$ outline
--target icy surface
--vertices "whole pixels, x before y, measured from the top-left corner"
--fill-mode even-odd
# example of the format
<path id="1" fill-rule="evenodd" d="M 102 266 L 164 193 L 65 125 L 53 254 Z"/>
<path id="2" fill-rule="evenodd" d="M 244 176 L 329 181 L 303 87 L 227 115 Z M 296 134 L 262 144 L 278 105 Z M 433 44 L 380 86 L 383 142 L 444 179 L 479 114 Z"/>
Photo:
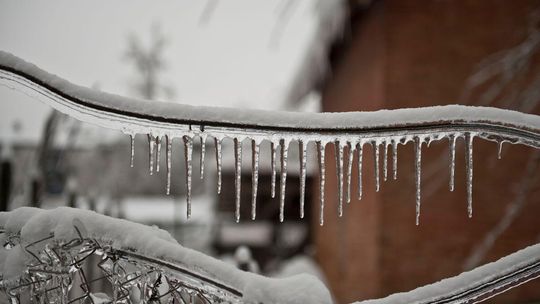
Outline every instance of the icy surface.
<path id="1" fill-rule="evenodd" d="M 247 303 L 331 303 L 329 292 L 319 280 L 310 275 L 302 275 L 281 279 L 272 279 L 239 270 L 232 266 L 198 252 L 181 246 L 164 230 L 135 223 L 124 220 L 111 218 L 89 211 L 67 208 L 59 208 L 51 210 L 44 210 L 29 208 L 21 208 L 13 211 L 0 214 L 0 224 L 6 231 L 1 236 L 5 244 L 7 236 L 20 234 L 20 244 L 10 249 L 0 248 L 0 265 L 5 280 L 9 281 L 21 275 L 27 264 L 32 263 L 32 256 L 22 251 L 22 247 L 40 239 L 47 238 L 52 232 L 55 240 L 69 241 L 78 237 L 75 227 L 88 237 L 108 243 L 114 248 L 127 250 L 147 257 L 166 261 L 183 266 L 198 274 L 225 284 L 242 292 L 243 296 L 242 300 Z"/>
<path id="2" fill-rule="evenodd" d="M 0 51 L 0 69 L 16 71 L 20 75 L 37 79 L 45 86 L 55 89 L 70 97 L 76 98 L 90 105 L 99 106 L 124 112 L 141 113 L 154 117 L 183 120 L 197 122 L 212 122 L 216 123 L 261 126 L 272 126 L 314 129 L 326 128 L 331 129 L 345 128 L 350 129 L 400 125 L 425 122 L 450 121 L 462 122 L 477 121 L 479 117 L 486 121 L 496 120 L 502 123 L 536 129 L 540 129 L 540 120 L 537 116 L 525 114 L 514 111 L 483 107 L 460 106 L 456 105 L 448 106 L 440 106 L 417 109 L 383 110 L 372 112 L 316 113 L 307 113 L 249 110 L 238 111 L 238 109 L 200 106 L 194 106 L 171 103 L 157 103 L 149 101 L 128 98 L 91 89 L 73 84 L 55 75 L 49 73 L 9 53 Z"/>
<path id="3" fill-rule="evenodd" d="M 463 273 L 455 277 L 449 278 L 430 285 L 424 286 L 408 292 L 394 294 L 382 299 L 370 300 L 355 303 L 370 304 L 415 303 L 434 303 L 438 300 L 451 297 L 465 291 L 472 290 L 476 287 L 482 286 L 489 282 L 491 282 L 506 275 L 514 273 L 521 269 L 527 268 L 527 266 L 540 263 L 540 243 L 524 249 L 503 258 L 495 262 L 476 268 L 471 271 Z M 478 295 L 469 302 L 477 302 L 473 300 L 486 299 L 486 296 L 495 296 L 497 292 Z M 454 303 L 467 303 L 464 299 L 458 299 L 454 298 Z M 500 280 L 494 286 L 494 287 L 503 285 Z M 509 284 L 516 287 L 518 281 Z M 540 275 L 537 268 L 536 277 Z M 505 290 L 499 288 L 499 292 Z M 524 284 L 524 281 L 519 282 Z"/>
<path id="4" fill-rule="evenodd" d="M 362 197 L 362 150 L 365 143 L 373 146 L 375 191 L 379 191 L 381 182 L 388 180 L 388 148 L 392 145 L 392 163 L 393 177 L 397 179 L 398 145 L 411 143 L 415 145 L 416 223 L 420 223 L 421 203 L 422 146 L 438 140 L 448 140 L 450 152 L 450 191 L 454 190 L 455 152 L 457 139 L 465 141 L 466 166 L 467 212 L 470 218 L 473 213 L 473 141 L 478 138 L 497 142 L 500 148 L 502 142 L 527 145 L 540 149 L 540 116 L 493 108 L 454 105 L 412 109 L 384 110 L 372 112 L 316 113 L 273 112 L 239 109 L 202 107 L 137 100 L 109 94 L 74 85 L 8 53 L 0 52 L 0 83 L 16 88 L 39 98 L 57 109 L 78 119 L 106 127 L 123 131 L 132 138 L 137 134 L 147 135 L 149 144 L 149 174 L 159 170 L 158 157 L 163 136 L 167 139 L 181 138 L 184 142 L 187 196 L 187 218 L 191 216 L 191 194 L 193 151 L 193 144 L 195 140 L 205 143 L 208 137 L 213 137 L 216 151 L 218 194 L 221 190 L 222 142 L 231 139 L 234 143 L 235 193 L 236 221 L 240 221 L 242 156 L 251 152 L 252 170 L 251 204 L 252 208 L 251 220 L 257 216 L 254 212 L 257 198 L 260 144 L 269 142 L 271 151 L 271 196 L 275 198 L 278 161 L 280 170 L 279 197 L 279 220 L 284 221 L 286 183 L 289 145 L 300 144 L 300 204 L 302 217 L 305 186 L 305 160 L 308 156 L 305 148 L 310 142 L 318 145 L 320 202 L 320 223 L 324 223 L 325 168 L 326 164 L 324 153 L 327 143 L 334 146 L 336 158 L 337 177 L 338 215 L 343 216 L 343 201 L 350 202 L 351 166 L 355 150 L 358 157 L 358 198 Z M 204 161 L 206 148 L 203 143 L 200 158 L 201 167 L 200 177 L 204 178 Z M 167 180 L 166 193 L 170 193 L 170 160 L 167 165 Z M 241 149 L 244 141 L 252 141 L 251 149 Z M 167 160 L 171 152 L 167 146 Z"/>

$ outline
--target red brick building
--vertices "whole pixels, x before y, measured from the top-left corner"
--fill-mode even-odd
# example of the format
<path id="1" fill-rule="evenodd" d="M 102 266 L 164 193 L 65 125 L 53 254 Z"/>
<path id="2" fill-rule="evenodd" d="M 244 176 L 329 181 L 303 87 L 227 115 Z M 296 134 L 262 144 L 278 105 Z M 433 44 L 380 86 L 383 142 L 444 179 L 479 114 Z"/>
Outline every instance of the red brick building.
<path id="1" fill-rule="evenodd" d="M 381 192 L 375 193 L 371 148 L 365 146 L 364 161 L 364 197 L 361 201 L 353 200 L 345 208 L 343 218 L 338 219 L 335 165 L 329 163 L 327 170 L 325 225 L 320 228 L 313 219 L 317 259 L 327 276 L 331 288 L 339 303 L 384 296 L 401 291 L 405 291 L 461 273 L 477 248 L 490 234 L 498 236 L 479 258 L 481 265 L 540 241 L 539 209 L 540 171 L 532 155 L 532 148 L 505 145 L 502 160 L 497 160 L 497 144 L 476 139 L 474 155 L 474 215 L 472 219 L 467 218 L 463 144 L 458 142 L 455 192 L 448 191 L 448 141 L 433 144 L 423 152 L 422 211 L 419 227 L 415 227 L 413 145 L 399 146 L 398 181 L 391 180 L 381 183 Z M 353 15 L 350 32 L 346 43 L 337 52 L 332 74 L 323 91 L 323 111 L 364 111 L 462 103 L 510 108 L 540 114 L 536 96 L 527 90 L 535 87 L 534 80 L 540 72 L 540 65 L 534 42 L 524 69 L 518 65 L 507 83 L 504 74 L 474 86 L 471 95 L 464 94 L 467 81 L 481 62 L 494 53 L 522 47 L 538 27 L 534 12 L 540 10 L 540 1 L 501 1 L 375 1 L 366 9 Z M 529 283 L 492 300 L 496 302 L 524 302 L 540 299 L 540 281 Z M 503 88 L 498 94 L 488 96 L 492 83 Z M 334 159 L 333 147 L 327 147 L 327 159 Z M 313 189 L 314 202 L 318 201 L 318 189 Z M 312 216 L 319 216 L 316 209 Z"/>

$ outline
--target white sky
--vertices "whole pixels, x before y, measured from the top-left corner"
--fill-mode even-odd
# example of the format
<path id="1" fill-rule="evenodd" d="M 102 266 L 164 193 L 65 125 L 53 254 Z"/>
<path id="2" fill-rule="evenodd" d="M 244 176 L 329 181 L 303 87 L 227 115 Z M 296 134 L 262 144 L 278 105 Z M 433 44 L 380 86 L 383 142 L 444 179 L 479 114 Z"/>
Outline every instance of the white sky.
<path id="1" fill-rule="evenodd" d="M 161 31 L 169 41 L 164 56 L 169 66 L 162 78 L 164 83 L 173 87 L 175 92 L 174 101 L 197 105 L 218 105 L 267 109 L 287 109 L 287 97 L 294 79 L 300 72 L 302 61 L 309 50 L 318 26 L 317 0 L 294 0 L 289 19 L 282 28 L 278 28 L 280 9 L 289 2 L 285 0 L 219 0 L 208 24 L 201 24 L 200 17 L 208 1 L 165 1 L 159 3 L 137 0 L 127 2 L 105 1 L 14 1 L 0 0 L 0 49 L 10 52 L 74 83 L 90 87 L 97 84 L 101 90 L 130 96 L 129 85 L 134 76 L 130 64 L 123 57 L 127 47 L 128 33 L 135 33 L 145 41 L 149 40 L 152 23 L 159 24 Z M 0 86 L 0 139 L 8 134 L 15 118 L 24 119 L 24 134 L 35 133 L 41 126 L 46 108 L 22 95 Z M 272 44 L 272 33 L 282 29 L 282 34 L 278 44 Z"/>

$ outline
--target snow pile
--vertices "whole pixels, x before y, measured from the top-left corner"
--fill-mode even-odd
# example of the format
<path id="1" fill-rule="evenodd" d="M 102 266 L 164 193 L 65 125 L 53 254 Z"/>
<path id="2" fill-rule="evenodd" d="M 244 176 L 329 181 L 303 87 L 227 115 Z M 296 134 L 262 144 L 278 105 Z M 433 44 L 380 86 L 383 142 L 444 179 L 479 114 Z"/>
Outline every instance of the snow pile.
<path id="1" fill-rule="evenodd" d="M 53 234 L 56 240 L 68 241 L 78 238 L 77 228 L 83 236 L 112 244 L 113 248 L 132 252 L 156 259 L 164 260 L 179 265 L 201 275 L 241 291 L 243 295 L 243 301 L 250 303 L 332 303 L 328 290 L 318 279 L 309 275 L 302 275 L 281 279 L 273 279 L 242 271 L 221 261 L 184 247 L 179 244 L 164 230 L 102 215 L 89 211 L 62 207 L 51 210 L 44 210 L 32 208 L 20 208 L 10 212 L 0 213 L 0 226 L 6 230 L 1 236 L 1 240 L 5 245 L 8 241 L 8 237 L 20 234 L 20 243 L 11 248 L 0 248 L 0 269 L 4 276 L 3 279 L 7 281 L 17 278 L 25 268 L 25 265 L 32 261 L 32 256 L 24 251 L 22 247 Z M 44 246 L 44 242 L 33 246 L 33 250 L 38 250 L 40 246 Z"/>

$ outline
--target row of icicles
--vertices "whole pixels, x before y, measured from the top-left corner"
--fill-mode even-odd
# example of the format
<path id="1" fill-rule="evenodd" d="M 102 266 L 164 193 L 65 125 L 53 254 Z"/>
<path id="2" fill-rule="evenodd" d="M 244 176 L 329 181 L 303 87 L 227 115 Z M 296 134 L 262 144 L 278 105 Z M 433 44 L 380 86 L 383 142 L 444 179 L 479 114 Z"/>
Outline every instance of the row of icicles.
<path id="1" fill-rule="evenodd" d="M 338 186 L 338 216 L 343 216 L 343 201 L 349 203 L 351 199 L 351 183 L 353 159 L 357 158 L 358 182 L 358 200 L 362 199 L 362 171 L 363 145 L 367 143 L 372 145 L 374 152 L 374 171 L 376 192 L 380 190 L 380 149 L 382 145 L 383 161 L 383 177 L 386 182 L 388 175 L 388 149 L 392 146 L 392 166 L 393 180 L 397 179 L 397 166 L 398 144 L 405 144 L 412 140 L 415 146 L 416 218 L 416 226 L 419 222 L 421 201 L 421 170 L 422 144 L 430 142 L 441 137 L 424 135 L 385 139 L 364 139 L 355 141 L 339 140 L 334 140 Z M 473 140 L 475 135 L 470 132 L 450 134 L 446 136 L 449 140 L 450 172 L 449 190 L 454 191 L 456 144 L 456 140 L 460 137 L 465 139 L 466 176 L 468 216 L 472 217 Z M 291 140 L 282 139 L 277 142 L 271 141 L 271 195 L 273 199 L 276 194 L 276 158 L 278 146 L 280 150 L 280 166 L 279 219 L 282 223 L 284 219 L 285 191 L 286 187 L 288 148 Z M 149 145 L 149 170 L 151 175 L 160 171 L 159 161 L 161 153 L 162 140 L 164 137 L 166 149 L 166 173 L 167 177 L 166 194 L 170 195 L 171 179 L 171 169 L 172 137 L 147 134 Z M 193 148 L 194 137 L 183 135 L 186 176 L 187 219 L 191 217 L 191 203 Z M 235 162 L 235 214 L 236 222 L 240 221 L 241 166 L 242 162 L 242 143 L 238 138 L 233 138 Z M 256 205 L 259 169 L 260 142 L 252 139 L 252 185 L 251 216 L 253 221 L 256 217 Z M 325 150 L 326 142 L 316 141 L 319 174 L 320 208 L 320 225 L 324 224 L 325 162 Z M 299 147 L 300 173 L 300 217 L 304 218 L 304 212 L 306 177 L 307 141 L 297 140 Z M 221 194 L 222 158 L 222 139 L 214 137 L 217 172 L 217 192 Z M 204 163 L 207 134 L 198 135 L 201 142 L 200 169 L 200 178 L 204 178 Z M 131 134 L 131 168 L 134 164 L 134 146 L 135 136 Z M 344 168 L 344 160 L 347 156 L 347 168 Z M 499 145 L 499 159 L 502 145 L 502 141 Z M 345 146 L 348 152 L 344 156 Z"/>

